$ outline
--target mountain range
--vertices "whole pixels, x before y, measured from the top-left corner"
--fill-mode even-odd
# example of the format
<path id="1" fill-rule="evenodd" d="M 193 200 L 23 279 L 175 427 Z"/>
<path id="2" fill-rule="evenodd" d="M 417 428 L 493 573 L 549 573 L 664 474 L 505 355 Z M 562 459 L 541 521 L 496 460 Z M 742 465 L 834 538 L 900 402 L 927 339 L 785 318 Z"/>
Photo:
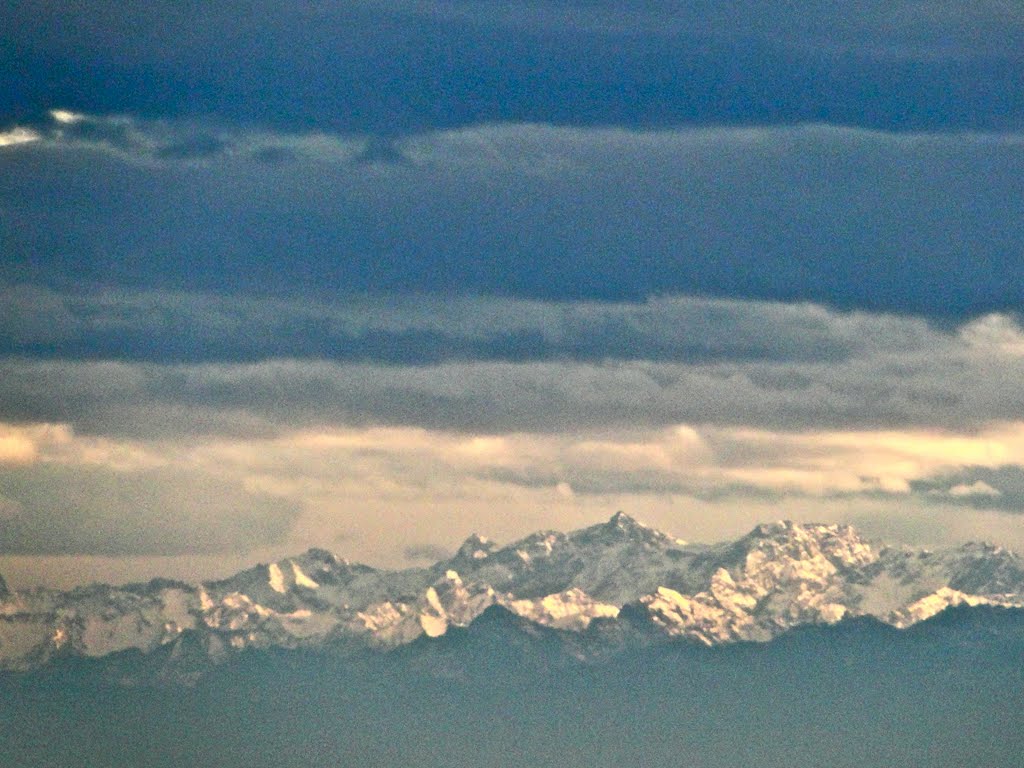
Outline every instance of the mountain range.
<path id="1" fill-rule="evenodd" d="M 192 683 L 223 662 L 252 650 L 324 650 L 343 655 L 411 647 L 501 615 L 526 631 L 552 631 L 567 654 L 578 659 L 604 659 L 624 649 L 680 641 L 711 647 L 749 641 L 768 641 L 803 625 L 831 625 L 866 617 L 902 630 L 955 606 L 1024 607 L 1024 559 L 992 544 L 973 544 L 934 550 L 885 545 L 865 539 L 848 525 L 778 522 L 761 525 L 738 540 L 715 544 L 691 544 L 651 528 L 620 512 L 608 521 L 569 533 L 542 531 L 501 547 L 476 534 L 468 538 L 453 556 L 427 567 L 393 571 L 352 563 L 320 549 L 242 571 L 228 579 L 192 584 L 167 580 L 123 586 L 95 585 L 64 592 L 46 589 L 12 591 L 0 582 L 0 669 L 12 672 L 37 671 L 63 659 L 124 658 L 149 660 L 133 677 Z"/>

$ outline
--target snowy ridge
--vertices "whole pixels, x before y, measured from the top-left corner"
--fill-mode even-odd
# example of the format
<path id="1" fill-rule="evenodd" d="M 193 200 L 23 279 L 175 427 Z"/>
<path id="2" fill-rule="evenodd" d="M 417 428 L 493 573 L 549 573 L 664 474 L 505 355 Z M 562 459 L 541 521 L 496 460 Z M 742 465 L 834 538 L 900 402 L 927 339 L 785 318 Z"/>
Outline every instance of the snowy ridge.
<path id="1" fill-rule="evenodd" d="M 197 640 L 203 654 L 214 662 L 246 648 L 354 647 L 385 650 L 468 626 L 490 606 L 500 606 L 528 622 L 570 632 L 586 632 L 595 620 L 642 627 L 647 637 L 678 638 L 709 645 L 746 640 L 767 641 L 790 628 L 809 623 L 832 624 L 846 617 L 872 616 L 902 629 L 957 604 L 1024 607 L 1024 561 L 1012 552 L 979 543 L 937 551 L 885 546 L 864 540 L 850 526 L 779 522 L 761 525 L 737 541 L 713 545 L 688 544 L 618 513 L 608 521 L 569 533 L 542 531 L 501 548 L 478 534 L 468 538 L 452 557 L 427 568 L 387 571 L 351 563 L 321 549 L 249 569 L 227 579 L 195 585 L 163 580 L 122 587 L 99 585 L 66 592 L 35 590 L 17 593 L 0 588 L 0 670 L 32 669 L 64 655 L 98 657 L 129 649 L 151 652 Z"/>

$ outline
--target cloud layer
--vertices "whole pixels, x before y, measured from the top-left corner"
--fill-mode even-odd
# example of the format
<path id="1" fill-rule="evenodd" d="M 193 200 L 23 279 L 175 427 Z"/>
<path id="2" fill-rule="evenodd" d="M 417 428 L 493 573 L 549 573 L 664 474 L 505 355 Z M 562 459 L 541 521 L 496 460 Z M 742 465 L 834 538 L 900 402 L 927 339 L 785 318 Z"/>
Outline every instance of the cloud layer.
<path id="1" fill-rule="evenodd" d="M 578 361 L 637 360 L 688 362 L 741 361 L 838 362 L 869 351 L 911 352 L 943 338 L 923 321 L 860 312 L 836 313 L 814 305 L 665 296 L 640 302 L 559 302 L 503 298 L 415 295 L 349 295 L 334 301 L 233 297 L 201 293 L 117 290 L 63 292 L 34 285 L 0 286 L 0 304 L 5 305 L 0 347 L 7 354 L 39 357 L 171 362 L 243 362 L 278 357 L 419 364 L 458 360 L 574 360 Z M 1007 333 L 1014 334 L 1013 321 L 1004 317 Z"/>
<path id="2" fill-rule="evenodd" d="M 996 313 L 942 328 L 916 318 L 831 310 L 815 305 L 667 297 L 638 304 L 574 303 L 475 298 L 444 303 L 420 297 L 381 297 L 340 305 L 143 292 L 61 294 L 50 289 L 13 287 L 7 307 L 20 307 L 9 343 L 26 345 L 0 364 L 0 479 L 2 551 L 11 554 L 170 554 L 290 550 L 341 540 L 350 556 L 393 564 L 453 545 L 471 529 L 509 539 L 538 527 L 572 527 L 624 506 L 682 535 L 730 536 L 765 515 L 857 520 L 887 532 L 900 518 L 927 542 L 969 515 L 1000 513 L 1005 523 L 983 518 L 989 536 L 1015 543 L 1013 515 L 1024 510 L 1019 481 L 1024 468 L 1023 330 L 1012 316 Z M 238 362 L 235 346 L 260 337 L 271 350 L 294 329 L 312 322 L 336 345 L 375 332 L 382 348 L 429 333 L 441 351 L 400 360 L 294 357 Z M 175 328 L 185 322 L 208 359 L 180 362 L 138 359 L 131 346 Z M 94 336 L 120 332 L 128 339 L 121 359 L 72 359 L 70 341 L 87 348 Z M 501 341 L 517 333 L 543 340 L 528 354 Z M 65 356 L 31 355 L 32 338 L 49 339 Z M 474 358 L 466 339 L 491 349 L 491 359 Z M 47 313 L 66 319 L 46 327 Z"/>
<path id="3" fill-rule="evenodd" d="M 935 543 L 982 535 L 1020 547 L 1018 514 L 1024 512 L 1020 479 L 1024 471 L 1024 423 L 1010 422 L 972 433 L 927 430 L 783 431 L 704 425 L 648 429 L 505 434 L 465 433 L 410 427 L 312 427 L 259 438 L 224 435 L 185 439 L 100 438 L 42 425 L 5 425 L 0 458 L 0 555 L 168 555 L 259 552 L 276 557 L 314 545 L 339 548 L 349 557 L 394 565 L 450 550 L 473 529 L 507 540 L 544 527 L 570 528 L 627 507 L 655 525 L 691 538 L 718 538 L 736 534 L 763 518 L 854 519 L 869 530 L 899 530 L 901 538 Z"/>
<path id="4" fill-rule="evenodd" d="M 0 216 L 6 251 L 0 279 L 66 288 L 84 283 L 139 289 L 289 297 L 335 302 L 356 294 L 502 295 L 510 298 L 641 301 L 651 296 L 680 294 L 786 301 L 811 301 L 835 306 L 958 318 L 1020 308 L 1024 302 L 1021 221 L 1024 209 L 1017 187 L 1024 168 L 1021 134 L 891 134 L 824 126 L 660 131 L 584 130 L 535 125 L 488 126 L 379 143 L 327 134 L 212 131 L 208 126 L 92 117 L 69 123 L 48 119 L 36 140 L 0 148 Z"/>
<path id="5" fill-rule="evenodd" d="M 920 428 L 970 430 L 1017 418 L 1024 410 L 1019 382 L 1024 374 L 1024 333 L 1012 315 L 989 314 L 953 327 L 937 327 L 917 318 L 830 310 L 814 305 L 668 297 L 634 305 L 475 299 L 362 298 L 347 305 L 221 299 L 189 294 L 131 293 L 68 296 L 39 288 L 9 288 L 8 358 L 0 360 L 0 418 L 69 424 L 94 434 L 266 434 L 296 426 L 385 424 L 483 433 L 534 432 L 664 427 L 679 423 L 738 425 L 769 429 Z M 41 342 L 48 354 L 38 356 L 36 342 Z"/>

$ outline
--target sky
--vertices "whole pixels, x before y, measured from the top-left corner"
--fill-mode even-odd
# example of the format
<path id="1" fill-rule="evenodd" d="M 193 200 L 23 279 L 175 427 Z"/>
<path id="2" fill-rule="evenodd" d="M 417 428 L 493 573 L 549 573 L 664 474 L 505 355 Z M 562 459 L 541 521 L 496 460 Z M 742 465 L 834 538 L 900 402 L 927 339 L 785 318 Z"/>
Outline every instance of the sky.
<path id="1" fill-rule="evenodd" d="M 417 0 L 174 2 L 26 0 L 0 8 L 0 573 L 17 588 L 170 577 L 204 579 L 317 546 L 374 566 L 414 567 L 446 555 L 474 531 L 505 542 L 538 529 L 572 530 L 622 511 L 690 541 L 721 541 L 775 518 L 851 523 L 873 538 L 936 546 L 981 539 L 1024 551 L 1024 10 L 1016 1 L 668 2 Z"/>

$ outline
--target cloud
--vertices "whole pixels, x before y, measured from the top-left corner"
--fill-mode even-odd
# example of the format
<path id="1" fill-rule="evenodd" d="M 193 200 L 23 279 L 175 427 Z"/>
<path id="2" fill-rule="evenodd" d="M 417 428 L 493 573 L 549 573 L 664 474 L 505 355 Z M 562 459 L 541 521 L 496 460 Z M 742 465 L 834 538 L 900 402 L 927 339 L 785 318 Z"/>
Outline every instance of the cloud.
<path id="1" fill-rule="evenodd" d="M 220 298 L 157 292 L 43 293 L 43 315 L 61 306 L 62 332 L 48 336 L 42 318 L 40 339 L 86 338 L 100 329 L 127 334 L 138 324 L 140 339 L 193 313 L 200 333 L 229 340 L 248 334 L 274 334 L 300 316 L 351 334 L 422 332 L 483 339 L 524 328 L 550 341 L 550 357 L 539 359 L 453 359 L 437 363 L 274 358 L 251 362 L 172 363 L 134 360 L 76 360 L 23 355 L 0 360 L 0 486 L 9 552 L 59 554 L 239 552 L 271 540 L 286 554 L 343 534 L 347 547 L 373 561 L 408 562 L 404 548 L 429 545 L 449 550 L 468 529 L 515 537 L 534 527 L 568 527 L 623 506 L 669 522 L 684 509 L 745 525 L 755 513 L 837 517 L 856 498 L 884 515 L 931 508 L 945 520 L 956 507 L 1013 514 L 1021 508 L 1016 480 L 1024 461 L 1020 382 L 1024 369 L 1019 321 L 1008 314 L 979 316 L 960 325 L 935 326 L 917 318 L 833 310 L 813 305 L 662 296 L 640 304 L 549 302 L 497 299 L 364 298 L 345 306 L 276 300 Z M 638 346 L 634 358 L 614 359 L 623 327 Z M 31 321 L 20 324 L 20 339 L 31 337 Z M 387 533 L 403 519 L 401 536 Z"/>
<path id="2" fill-rule="evenodd" d="M 239 158 L 264 163 L 270 160 L 313 158 L 323 162 L 359 163 L 401 160 L 401 150 L 383 137 L 340 136 L 317 133 L 279 133 L 227 124 L 211 124 L 198 120 L 158 120 L 141 118 L 126 114 L 95 114 L 64 109 L 52 109 L 26 126 L 17 126 L 0 134 L 0 147 L 37 142 L 48 148 L 87 153 L 101 152 L 123 161 L 151 166 L 193 165 L 202 161 Z"/>
<path id="3" fill-rule="evenodd" d="M 73 309 L 69 307 L 66 298 L 51 290 L 38 286 L 24 285 L 15 288 L 0 286 L 0 342 L 11 348 L 39 345 L 52 345 L 71 336 L 80 334 L 84 329 L 82 320 L 76 317 Z"/>
<path id="4" fill-rule="evenodd" d="M 26 555 L 82 554 L 115 556 L 170 555 L 245 551 L 282 541 L 301 511 L 302 503 L 247 483 L 245 475 L 227 476 L 217 473 L 217 467 L 189 460 L 190 444 L 153 443 L 76 434 L 68 425 L 39 423 L 23 425 L 0 424 L 0 553 Z"/>
<path id="5" fill-rule="evenodd" d="M 88 119 L 85 114 L 63 109 L 53 109 L 48 112 L 53 120 L 62 125 L 73 125 L 84 121 Z"/>
<path id="6" fill-rule="evenodd" d="M 1 156 L 0 214 L 7 232 L 0 281 L 44 287 L 97 285 L 134 294 L 141 314 L 146 299 L 163 312 L 173 294 L 295 297 L 342 306 L 359 296 L 429 295 L 438 299 L 496 296 L 526 300 L 643 302 L 651 297 L 689 295 L 795 302 L 959 320 L 1023 305 L 1020 220 L 1024 213 L 1016 188 L 1024 163 L 1020 134 L 895 134 L 821 126 L 648 131 L 575 129 L 539 125 L 489 126 L 388 140 L 404 161 L 367 163 L 358 159 L 372 140 L 335 134 L 279 133 L 122 118 L 86 118 L 71 126 L 51 126 L 43 140 L 8 148 Z M 301 349 L 369 346 L 370 356 L 391 345 L 318 327 L 314 315 L 290 337 Z M 657 317 L 601 317 L 605 337 L 615 333 L 624 349 Z M 513 332 L 505 345 L 545 345 L 548 339 Z M 410 348 L 430 349 L 432 336 L 404 340 Z M 292 160 L 267 164 L 264 152 L 279 150 Z M 179 355 L 194 347 L 185 326 Z"/>
<path id="7" fill-rule="evenodd" d="M 43 137 L 32 129 L 21 127 L 16 127 L 7 131 L 0 131 L 0 148 L 6 147 L 38 141 Z"/>
<path id="8" fill-rule="evenodd" d="M 330 36 L 311 33 L 309 24 L 325 26 L 345 42 L 344 23 L 386 22 L 401 29 L 429 24 L 428 18 L 449 22 L 449 33 L 458 31 L 469 21 L 476 29 L 510 27 L 533 32 L 587 32 L 605 36 L 618 33 L 649 38 L 682 36 L 705 41 L 773 39 L 802 47 L 819 44 L 847 53 L 880 49 L 925 55 L 950 54 L 973 43 L 979 56 L 1017 38 L 1024 30 L 1024 16 L 1017 7 L 993 0 L 982 0 L 967 7 L 954 2 L 897 0 L 888 3 L 854 2 L 839 7 L 815 0 L 779 7 L 754 0 L 744 0 L 724 8 L 704 3 L 653 2 L 631 3 L 600 1 L 581 5 L 563 0 L 519 0 L 498 5 L 483 0 L 374 0 L 343 6 L 258 2 L 259 30 L 243 23 L 230 11 L 170 14 L 163 3 L 99 4 L 88 9 L 66 9 L 51 0 L 34 0 L 5 13 L 15 31 L 30 18 L 36 21 L 33 33 L 54 32 L 62 10 L 78 21 L 80 27 L 61 30 L 87 51 L 102 43 L 106 50 L 115 45 L 139 55 L 147 49 L 171 57 L 178 42 L 178 55 L 195 55 L 194 46 L 209 45 L 212 53 L 234 51 L 241 42 L 249 42 L 255 57 L 265 53 L 262 46 L 273 39 L 289 51 L 304 30 L 306 46 L 322 54 Z M 245 33 L 240 39 L 226 33 L 241 28 Z M 126 35 L 144 28 L 148 35 Z"/>
<path id="9" fill-rule="evenodd" d="M 952 496 L 973 496 L 977 495 L 988 496 L 998 496 L 1002 493 L 984 481 L 979 480 L 969 484 L 963 483 L 950 487 L 948 493 Z"/>
<path id="10" fill-rule="evenodd" d="M 797 49 L 815 47 L 839 54 L 868 53 L 898 57 L 970 56 L 1013 49 L 1001 47 L 1024 35 L 1024 15 L 1015 7 L 992 0 L 969 7 L 940 0 L 923 3 L 907 0 L 885 3 L 854 2 L 838 6 L 820 1 L 778 6 L 747 0 L 724 7 L 704 3 L 646 2 L 641 4 L 603 1 L 588 3 L 584 9 L 564 0 L 506 3 L 499 7 L 480 0 L 463 0 L 456 2 L 398 3 L 442 18 L 473 19 L 478 23 L 510 26 L 522 29 L 567 29 L 605 34 L 627 32 L 653 37 L 682 35 L 710 42 L 770 39 Z"/>
<path id="11" fill-rule="evenodd" d="M 818 306 L 666 296 L 635 303 L 546 301 L 475 297 L 387 296 L 349 296 L 343 302 L 219 296 L 215 294 L 104 289 L 92 292 L 61 292 L 33 285 L 0 286 L 0 301 L 5 306 L 0 332 L 0 350 L 12 354 L 187 362 L 256 360 L 282 356 L 399 363 L 425 363 L 449 360 L 638 359 L 693 362 L 727 360 L 840 361 L 872 347 L 911 351 L 937 338 L 925 322 L 864 313 L 835 313 Z M 1007 322 L 1003 334 L 1013 334 L 1013 322 L 992 317 L 985 322 Z"/>
<path id="12" fill-rule="evenodd" d="M 984 510 L 995 510 L 1008 513 L 1024 514 L 1024 461 L 1014 455 L 1013 460 L 987 466 L 968 466 L 940 473 L 915 483 L 915 490 L 926 495 L 933 501 Z"/>
<path id="13" fill-rule="evenodd" d="M 573 307 L 537 304 L 538 332 L 553 339 L 546 359 L 496 348 L 481 359 L 453 359 L 425 364 L 415 354 L 402 362 L 389 357 L 379 361 L 278 357 L 249 362 L 176 362 L 50 359 L 19 356 L 0 358 L 0 419 L 66 423 L 93 434 L 260 434 L 305 426 L 393 425 L 483 433 L 540 432 L 669 427 L 678 424 L 732 425 L 757 429 L 792 430 L 911 428 L 965 430 L 1017 419 L 1024 409 L 1019 382 L 1024 373 L 1024 356 L 1019 353 L 1020 328 L 1010 315 L 981 317 L 958 328 L 937 330 L 915 319 L 833 312 L 818 307 L 679 300 L 641 306 Z M 624 350 L 614 333 L 601 342 L 602 315 L 641 328 L 632 358 L 615 359 Z M 450 317 L 440 310 L 429 322 L 455 336 L 492 333 L 486 321 L 460 329 L 458 304 Z M 682 333 L 679 347 L 671 348 L 678 324 L 692 326 L 697 339 L 708 322 L 702 350 Z M 405 316 L 383 312 L 376 318 L 379 325 L 426 322 L 415 311 Z M 499 330 L 512 321 L 518 306 L 500 304 L 493 320 Z M 998 327 L 996 337 L 977 329 Z M 237 334 L 254 333 L 244 323 Z M 657 333 L 666 326 L 669 342 Z"/>
<path id="14" fill-rule="evenodd" d="M 122 556 L 241 552 L 282 541 L 301 511 L 301 503 L 247 483 L 245 477 L 219 475 L 216 467 L 189 460 L 189 444 L 152 443 L 76 434 L 67 424 L 36 423 L 24 425 L 0 424 L 0 554 L 38 555 L 79 554 Z"/>
<path id="15" fill-rule="evenodd" d="M 378 311 L 343 313 L 330 318 L 355 336 L 377 327 L 382 340 L 400 338 L 412 327 L 433 329 L 436 338 L 453 337 L 456 349 L 468 339 L 494 345 L 478 359 L 442 350 L 436 356 L 453 358 L 432 363 L 415 354 L 376 360 L 272 357 L 251 362 L 217 361 L 192 363 L 16 357 L 0 358 L 0 418 L 11 421 L 70 423 L 78 430 L 99 435 L 269 434 L 299 427 L 385 425 L 490 434 L 664 428 L 683 423 L 777 430 L 943 429 L 965 431 L 1019 418 L 1024 408 L 1019 382 L 1024 374 L 1017 321 L 1008 315 L 982 317 L 958 327 L 939 329 L 913 318 L 835 312 L 812 306 L 673 299 L 634 305 L 584 306 L 481 301 L 478 324 L 470 304 L 430 312 L 431 303 Z M 500 347 L 507 329 L 516 327 L 550 340 L 543 356 Z M 246 318 L 268 310 L 257 303 L 228 322 L 225 339 L 266 339 Z M 133 313 L 120 308 L 94 322 L 116 328 Z M 635 342 L 636 350 L 624 347 L 620 333 Z M 204 332 L 220 333 L 215 318 Z M 272 337 L 278 321 L 264 320 Z M 977 329 L 998 327 L 996 337 Z"/>
<path id="16" fill-rule="evenodd" d="M 5 434 L 0 433 L 0 464 L 21 463 L 27 463 L 36 457 L 35 447 L 31 441 L 13 430 L 7 429 Z"/>
<path id="17" fill-rule="evenodd" d="M 0 466 L 9 465 L 29 464 L 35 462 L 43 451 L 60 449 L 71 441 L 72 431 L 67 425 L 43 423 L 26 425 L 0 424 Z"/>
<path id="18" fill-rule="evenodd" d="M 1005 314 L 992 313 L 979 318 L 965 325 L 960 332 L 961 337 L 973 348 L 977 349 L 983 353 L 991 353 L 1001 357 L 1014 358 L 1024 357 L 1024 332 L 1018 322 L 1012 317 Z"/>
<path id="19" fill-rule="evenodd" d="M 340 535 L 350 557 L 397 563 L 448 552 L 472 529 L 510 539 L 539 527 L 568 528 L 624 507 L 642 512 L 671 531 L 695 524 L 708 535 L 721 536 L 762 516 L 842 519 L 849 514 L 924 518 L 930 508 L 944 520 L 957 507 L 1019 513 L 1024 473 L 1024 424 L 1016 421 L 965 434 L 923 430 L 825 431 L 766 431 L 739 427 L 678 425 L 670 428 L 550 433 L 470 434 L 410 427 L 325 427 L 283 431 L 271 436 L 141 439 L 90 436 L 49 425 L 5 426 L 5 435 L 21 435 L 33 445 L 30 454 L 11 457 L 0 468 L 2 552 L 41 555 L 77 553 L 109 555 L 237 553 L 255 549 L 274 557 L 314 546 L 330 546 Z"/>

